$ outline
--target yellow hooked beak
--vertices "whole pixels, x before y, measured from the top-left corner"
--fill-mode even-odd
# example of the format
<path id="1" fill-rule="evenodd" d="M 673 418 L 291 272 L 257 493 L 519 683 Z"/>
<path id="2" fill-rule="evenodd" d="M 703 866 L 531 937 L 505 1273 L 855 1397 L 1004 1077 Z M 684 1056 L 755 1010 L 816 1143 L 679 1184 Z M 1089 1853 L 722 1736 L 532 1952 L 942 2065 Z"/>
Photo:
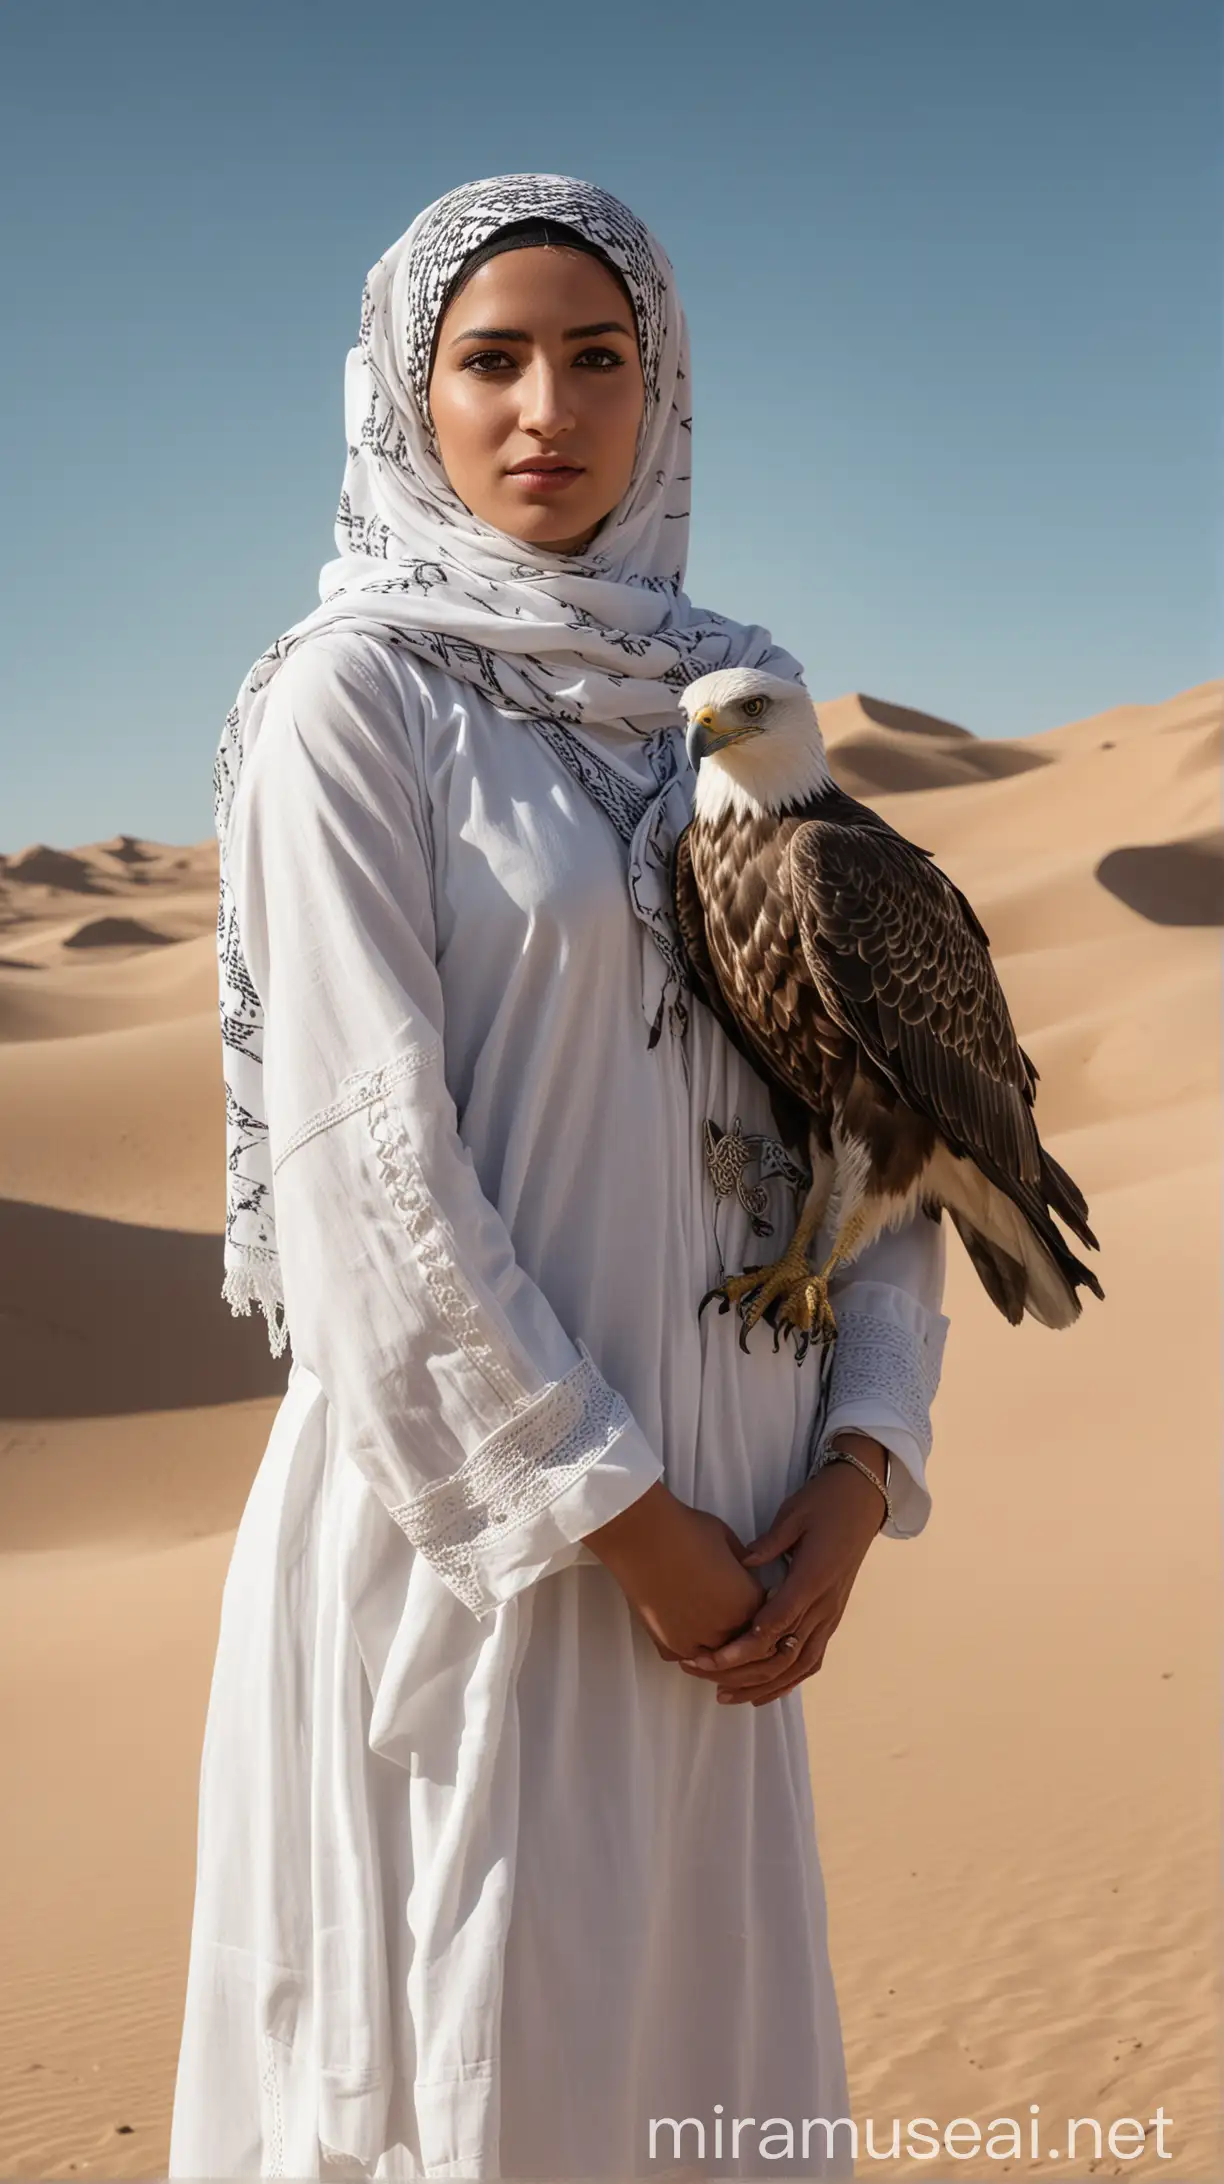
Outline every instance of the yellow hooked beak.
<path id="1" fill-rule="evenodd" d="M 692 717 L 685 736 L 686 748 L 690 762 L 695 772 L 702 758 L 715 748 L 720 740 L 717 728 L 717 718 L 713 707 L 705 706 Z"/>
<path id="2" fill-rule="evenodd" d="M 760 732 L 760 724 L 756 721 L 745 724 L 734 723 L 724 727 L 714 706 L 705 706 L 693 716 L 685 736 L 686 749 L 692 766 L 696 770 L 702 758 L 711 755 Z"/>

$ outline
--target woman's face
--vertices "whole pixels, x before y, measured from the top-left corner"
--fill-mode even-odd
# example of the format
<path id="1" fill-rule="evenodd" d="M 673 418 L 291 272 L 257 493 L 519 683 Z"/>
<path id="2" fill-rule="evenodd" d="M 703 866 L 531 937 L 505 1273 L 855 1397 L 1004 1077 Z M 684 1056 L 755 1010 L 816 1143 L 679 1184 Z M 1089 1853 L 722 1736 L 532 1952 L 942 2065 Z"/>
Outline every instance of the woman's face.
<path id="1" fill-rule="evenodd" d="M 554 552 L 578 552 L 620 501 L 630 481 L 644 402 L 644 385 L 631 310 L 620 287 L 599 261 L 580 251 L 560 247 L 508 249 L 484 263 L 451 301 L 441 321 L 429 394 L 440 459 L 458 498 L 479 518 L 512 537 Z"/>

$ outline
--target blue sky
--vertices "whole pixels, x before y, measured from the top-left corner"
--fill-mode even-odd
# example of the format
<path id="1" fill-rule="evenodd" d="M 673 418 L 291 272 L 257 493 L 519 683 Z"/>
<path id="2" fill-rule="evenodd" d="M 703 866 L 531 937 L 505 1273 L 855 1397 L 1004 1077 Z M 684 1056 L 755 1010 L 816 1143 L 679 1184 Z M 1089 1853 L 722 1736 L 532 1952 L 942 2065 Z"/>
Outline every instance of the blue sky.
<path id="1" fill-rule="evenodd" d="M 803 659 L 817 699 L 855 688 L 995 734 L 1025 734 L 1122 702 L 1152 702 L 1221 672 L 1222 13 L 1214 0 L 614 0 L 422 7 L 413 0 L 206 0 L 8 0 L 0 12 L 0 460 L 4 484 L 0 717 L 0 850 L 133 832 L 185 842 L 211 831 L 211 759 L 222 717 L 252 657 L 315 602 L 343 468 L 342 374 L 366 270 L 426 202 L 460 181 L 519 168 L 575 172 L 617 191 L 656 229 L 676 264 L 695 342 L 696 491 L 688 589 L 697 600 L 767 625 Z"/>

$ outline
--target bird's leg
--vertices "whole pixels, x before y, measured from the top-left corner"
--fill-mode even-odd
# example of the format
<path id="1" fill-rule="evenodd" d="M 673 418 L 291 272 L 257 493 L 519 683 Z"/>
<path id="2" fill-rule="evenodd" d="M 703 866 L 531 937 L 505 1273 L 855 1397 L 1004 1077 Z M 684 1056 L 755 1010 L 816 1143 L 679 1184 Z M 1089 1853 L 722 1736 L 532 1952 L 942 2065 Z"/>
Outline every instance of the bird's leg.
<path id="1" fill-rule="evenodd" d="M 766 1266 L 750 1267 L 740 1274 L 726 1277 L 702 1298 L 698 1315 L 716 1295 L 722 1299 L 720 1311 L 725 1313 L 735 1306 L 740 1311 L 740 1346 L 747 1351 L 746 1335 L 771 1306 L 770 1323 L 775 1328 L 775 1347 L 781 1334 L 792 1328 L 803 1339 L 799 1354 L 801 1359 L 814 1332 L 827 1341 L 837 1332 L 827 1298 L 827 1280 L 814 1274 L 808 1260 L 808 1249 L 820 1225 L 829 1198 L 830 1175 L 818 1174 L 807 1195 L 791 1240 L 779 1259 Z"/>
<path id="2" fill-rule="evenodd" d="M 869 1209 L 861 1200 L 858 1206 L 838 1226 L 831 1250 L 819 1271 L 809 1271 L 806 1286 L 814 1300 L 813 1307 L 822 1339 L 831 1340 L 837 1335 L 836 1320 L 829 1302 L 828 1287 L 834 1269 L 839 1261 L 855 1253 L 869 1223 Z"/>

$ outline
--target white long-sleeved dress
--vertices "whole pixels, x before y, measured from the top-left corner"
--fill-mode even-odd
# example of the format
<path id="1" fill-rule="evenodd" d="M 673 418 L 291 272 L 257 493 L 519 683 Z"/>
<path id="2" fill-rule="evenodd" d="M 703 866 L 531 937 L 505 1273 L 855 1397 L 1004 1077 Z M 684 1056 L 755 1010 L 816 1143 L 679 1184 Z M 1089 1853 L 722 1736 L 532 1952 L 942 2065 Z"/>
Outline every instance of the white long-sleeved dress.
<path id="1" fill-rule="evenodd" d="M 241 1521 L 226 1582 L 201 1771 L 196 1899 L 170 2158 L 171 2177 L 310 2176 L 346 2167 L 382 2176 L 645 2176 L 704 2158 L 717 2174 L 763 2173 L 755 2136 L 719 2145 L 721 2118 L 790 2119 L 797 2153 L 769 2171 L 849 2175 L 844 2132 L 800 2146 L 801 2119 L 845 2115 L 847 2097 L 799 1695 L 762 1707 L 717 1705 L 712 1687 L 663 1662 L 583 1537 L 663 1476 L 677 1495 L 753 1536 L 806 1474 L 819 1375 L 760 1329 L 743 1355 L 733 1318 L 695 1309 L 717 1275 L 764 1256 L 742 1193 L 714 1186 L 706 1161 L 706 1118 L 760 1151 L 774 1130 L 765 1089 L 698 1004 L 685 1037 L 647 1045 L 641 952 L 653 944 L 629 908 L 623 849 L 607 819 L 533 730 L 404 651 L 351 632 L 313 637 L 279 669 L 235 802 L 229 859 L 249 966 L 266 1008 L 264 1070 L 293 1371 Z M 872 1431 L 894 1451 L 894 1536 L 914 1536 L 930 1509 L 924 1476 L 943 1342 L 944 1226 L 922 1216 L 874 1244 L 834 1287 L 840 1330 L 827 1424 Z M 643 782 L 641 744 L 607 732 L 605 761 Z M 789 1212 L 785 1180 L 764 1185 L 777 1230 Z"/>

